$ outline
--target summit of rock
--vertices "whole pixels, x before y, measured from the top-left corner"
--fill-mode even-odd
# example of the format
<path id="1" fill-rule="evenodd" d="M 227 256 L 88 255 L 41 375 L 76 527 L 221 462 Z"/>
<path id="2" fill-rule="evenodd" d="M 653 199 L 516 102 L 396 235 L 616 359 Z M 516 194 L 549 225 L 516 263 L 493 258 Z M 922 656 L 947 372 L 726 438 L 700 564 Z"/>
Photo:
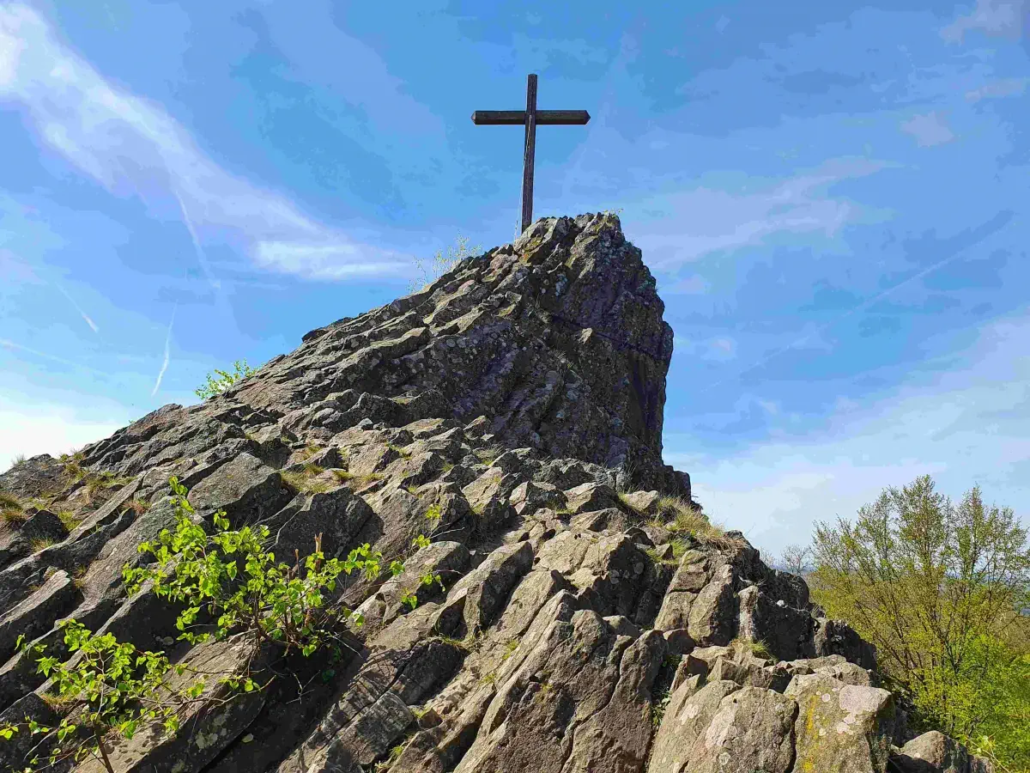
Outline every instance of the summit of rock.
<path id="1" fill-rule="evenodd" d="M 625 240 L 618 217 L 604 214 L 542 219 L 534 223 L 516 242 L 470 258 L 421 291 L 360 316 L 341 320 L 307 334 L 300 349 L 270 363 L 231 396 L 235 401 L 278 417 L 291 412 L 291 422 L 324 436 L 347 428 L 360 413 L 347 411 L 364 396 L 376 402 L 385 421 L 402 414 L 407 418 L 452 418 L 464 424 L 480 418 L 482 431 L 503 446 L 532 448 L 549 457 L 580 459 L 623 471 L 636 484 L 688 495 L 689 485 L 661 463 L 665 381 L 673 350 L 673 332 L 662 316 L 664 307 L 639 250 Z"/>

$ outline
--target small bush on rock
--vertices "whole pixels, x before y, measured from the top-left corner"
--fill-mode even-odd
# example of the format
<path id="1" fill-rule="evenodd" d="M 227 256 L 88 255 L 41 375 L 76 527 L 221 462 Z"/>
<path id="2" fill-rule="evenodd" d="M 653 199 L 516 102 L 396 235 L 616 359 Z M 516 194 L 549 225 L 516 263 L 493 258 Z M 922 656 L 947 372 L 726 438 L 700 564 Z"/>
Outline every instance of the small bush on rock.
<path id="1" fill-rule="evenodd" d="M 120 642 L 111 634 L 95 635 L 74 619 L 61 622 L 65 642 L 72 657 L 66 664 L 47 653 L 45 645 L 24 646 L 24 637 L 19 637 L 19 646 L 25 654 L 36 657 L 37 671 L 52 681 L 48 702 L 65 716 L 52 728 L 28 717 L 23 721 L 0 726 L 0 740 L 9 741 L 26 732 L 36 740 L 28 752 L 24 771 L 34 771 L 42 763 L 47 767 L 82 762 L 91 757 L 98 759 L 109 773 L 115 773 L 109 757 L 107 736 L 112 730 L 129 739 L 143 726 L 159 721 L 169 732 L 177 732 L 181 714 L 191 703 L 201 699 L 205 683 L 200 679 L 185 686 L 172 686 L 167 679 L 173 667 L 163 653 L 137 650 L 132 644 Z M 189 668 L 181 664 L 174 667 L 181 677 Z"/>
<path id="2" fill-rule="evenodd" d="M 257 370 L 250 367 L 245 360 L 233 362 L 233 371 L 231 372 L 217 369 L 207 375 L 205 384 L 195 390 L 195 394 L 203 400 L 216 396 L 224 392 L 241 380 L 253 374 Z"/>
<path id="3" fill-rule="evenodd" d="M 357 572 L 374 581 L 383 569 L 382 554 L 366 544 L 352 550 L 344 560 L 324 558 L 320 537 L 315 539 L 315 551 L 291 567 L 276 560 L 275 554 L 265 549 L 270 537 L 268 527 L 232 529 L 224 511 L 213 514 L 214 533 L 207 534 L 187 498 L 187 490 L 173 477 L 170 482 L 175 505 L 175 530 L 163 530 L 154 541 L 142 543 L 137 550 L 152 557 L 154 562 L 142 567 L 125 567 L 122 572 L 131 594 L 150 581 L 157 596 L 186 605 L 176 622 L 182 639 L 194 643 L 242 632 L 254 634 L 256 646 L 264 642 L 308 656 L 335 636 L 341 622 L 362 623 L 360 616 L 334 601 L 340 575 Z M 199 620 L 214 620 L 214 633 L 200 631 Z M 403 571 L 403 564 L 393 561 L 388 568 L 394 575 Z"/>

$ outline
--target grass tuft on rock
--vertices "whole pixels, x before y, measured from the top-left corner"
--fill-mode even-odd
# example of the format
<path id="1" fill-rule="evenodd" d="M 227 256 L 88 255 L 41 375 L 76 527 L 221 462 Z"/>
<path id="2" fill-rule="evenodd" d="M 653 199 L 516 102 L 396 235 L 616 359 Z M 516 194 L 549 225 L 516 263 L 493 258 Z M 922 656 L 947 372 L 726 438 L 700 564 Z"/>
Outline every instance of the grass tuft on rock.
<path id="1" fill-rule="evenodd" d="M 0 490 L 0 518 L 4 524 L 12 528 L 18 528 L 28 519 L 24 511 L 24 506 L 20 499 L 14 495 Z"/>

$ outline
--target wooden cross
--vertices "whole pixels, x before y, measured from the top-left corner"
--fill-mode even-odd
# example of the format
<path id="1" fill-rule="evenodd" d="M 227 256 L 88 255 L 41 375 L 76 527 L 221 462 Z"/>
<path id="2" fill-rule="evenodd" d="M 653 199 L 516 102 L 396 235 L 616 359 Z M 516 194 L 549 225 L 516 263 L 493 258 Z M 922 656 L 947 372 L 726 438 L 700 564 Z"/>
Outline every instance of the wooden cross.
<path id="1" fill-rule="evenodd" d="M 579 110 L 537 110 L 537 75 L 532 73 L 528 76 L 527 93 L 527 106 L 525 111 L 475 111 L 472 115 L 473 122 L 477 125 L 525 125 L 524 168 L 522 190 L 522 232 L 526 230 L 532 222 L 532 206 L 534 175 L 535 138 L 537 125 L 585 125 L 590 119 L 588 112 Z"/>

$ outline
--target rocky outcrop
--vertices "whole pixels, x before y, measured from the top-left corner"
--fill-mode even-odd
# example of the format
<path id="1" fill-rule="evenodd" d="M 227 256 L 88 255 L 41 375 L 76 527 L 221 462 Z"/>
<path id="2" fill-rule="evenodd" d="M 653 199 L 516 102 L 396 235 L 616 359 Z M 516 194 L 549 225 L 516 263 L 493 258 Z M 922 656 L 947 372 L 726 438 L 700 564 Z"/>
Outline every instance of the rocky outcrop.
<path id="1" fill-rule="evenodd" d="M 0 713 L 53 723 L 61 705 L 47 699 L 48 686 L 13 647 L 20 633 L 61 653 L 60 620 L 71 617 L 144 648 L 167 650 L 174 661 L 213 671 L 242 668 L 276 677 L 262 690 L 229 697 L 214 684 L 176 734 L 153 727 L 111 744 L 116 769 L 137 771 L 426 772 L 518 771 L 620 773 L 870 771 L 973 771 L 984 766 L 943 735 L 909 740 L 891 694 L 879 686 L 873 649 L 844 623 L 823 618 L 802 580 L 767 567 L 740 534 L 707 528 L 690 497 L 690 478 L 661 463 L 661 427 L 672 338 L 649 273 L 611 215 L 538 220 L 517 242 L 465 261 L 430 287 L 383 307 L 311 332 L 297 351 L 277 358 L 226 393 L 195 407 L 166 406 L 67 460 L 37 457 L 0 476 L 0 488 L 27 514 L 0 541 Z M 320 534 L 325 554 L 336 557 L 363 543 L 405 560 L 405 572 L 377 584 L 348 578 L 338 592 L 366 621 L 350 633 L 342 660 L 282 661 L 265 652 L 252 663 L 233 640 L 190 646 L 176 642 L 175 610 L 148 593 L 126 597 L 121 568 L 143 560 L 135 548 L 173 523 L 166 481 L 174 474 L 186 487 L 201 523 L 222 509 L 234 525 L 267 525 L 277 555 L 304 557 Z M 22 748 L 0 743 L 0 765 L 13 767 Z M 411 540 L 421 533 L 431 542 L 415 552 Z"/>

